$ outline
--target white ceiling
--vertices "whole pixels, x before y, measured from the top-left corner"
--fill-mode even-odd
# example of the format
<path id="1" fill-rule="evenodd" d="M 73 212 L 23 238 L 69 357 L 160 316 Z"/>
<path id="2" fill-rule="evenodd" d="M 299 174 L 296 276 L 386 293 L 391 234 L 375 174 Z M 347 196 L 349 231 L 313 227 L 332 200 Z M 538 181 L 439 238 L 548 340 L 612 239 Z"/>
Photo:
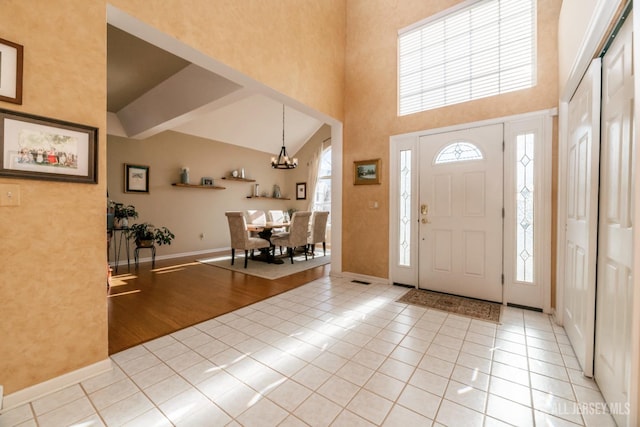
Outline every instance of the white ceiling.
<path id="1" fill-rule="evenodd" d="M 276 154 L 282 144 L 283 134 L 283 105 L 263 95 L 253 94 L 203 115 L 173 129 L 188 134 L 217 140 L 249 148 Z M 318 120 L 289 107 L 285 107 L 285 142 L 288 152 L 292 155 L 296 153 L 313 134 L 321 127 L 322 123 Z"/>
<path id="2" fill-rule="evenodd" d="M 188 62 L 114 27 L 108 26 L 108 37 L 107 101 L 109 111 L 108 134 L 140 139 L 147 138 L 163 131 L 170 130 L 274 154 L 278 153 L 283 141 L 283 104 Z M 290 155 L 294 155 L 322 125 L 321 121 L 286 105 L 285 110 L 285 144 Z"/>

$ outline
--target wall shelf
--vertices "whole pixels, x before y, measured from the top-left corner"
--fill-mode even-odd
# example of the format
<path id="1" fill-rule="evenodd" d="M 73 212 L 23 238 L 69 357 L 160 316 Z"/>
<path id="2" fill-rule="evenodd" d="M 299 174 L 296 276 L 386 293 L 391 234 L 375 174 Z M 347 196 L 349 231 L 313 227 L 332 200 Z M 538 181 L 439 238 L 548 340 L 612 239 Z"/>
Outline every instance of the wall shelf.
<path id="1" fill-rule="evenodd" d="M 253 179 L 243 178 L 237 177 L 230 176 L 226 177 L 222 177 L 222 179 L 232 181 L 251 182 L 255 182 L 255 180 Z"/>
<path id="2" fill-rule="evenodd" d="M 248 199 L 260 199 L 279 200 L 291 200 L 288 198 L 282 197 L 278 198 L 266 196 L 247 196 Z"/>
<path id="3" fill-rule="evenodd" d="M 216 186 L 203 185 L 193 184 L 173 183 L 172 186 L 180 187 L 197 188 L 207 189 L 214 190 L 221 190 L 226 189 L 226 187 Z"/>

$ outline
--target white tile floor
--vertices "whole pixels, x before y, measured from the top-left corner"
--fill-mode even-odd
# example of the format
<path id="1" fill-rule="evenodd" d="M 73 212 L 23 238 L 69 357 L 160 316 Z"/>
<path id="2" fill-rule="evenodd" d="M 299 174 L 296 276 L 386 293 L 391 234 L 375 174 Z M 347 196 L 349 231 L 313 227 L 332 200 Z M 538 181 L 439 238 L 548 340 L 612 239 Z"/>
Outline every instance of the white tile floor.
<path id="1" fill-rule="evenodd" d="M 374 425 L 397 426 L 604 426 L 615 425 L 609 415 L 592 410 L 603 399 L 595 383 L 580 374 L 577 361 L 563 329 L 553 324 L 547 315 L 505 307 L 500 325 L 394 302 L 408 289 L 381 284 L 361 285 L 342 279 L 327 277 L 248 307 L 113 355 L 114 370 L 0 414 L 0 427 L 17 426 L 239 426 L 369 426 Z"/>

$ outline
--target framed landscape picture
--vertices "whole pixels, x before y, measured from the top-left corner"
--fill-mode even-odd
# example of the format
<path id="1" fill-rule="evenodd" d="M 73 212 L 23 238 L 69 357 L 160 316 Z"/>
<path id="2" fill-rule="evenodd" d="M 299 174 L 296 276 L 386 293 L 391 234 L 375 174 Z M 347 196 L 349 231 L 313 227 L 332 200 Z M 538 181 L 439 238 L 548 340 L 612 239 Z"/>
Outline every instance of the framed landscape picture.
<path id="1" fill-rule="evenodd" d="M 0 109 L 0 176 L 85 183 L 97 183 L 97 128 L 33 115 Z"/>
<path id="2" fill-rule="evenodd" d="M 354 161 L 354 185 L 380 184 L 380 177 L 381 173 L 380 168 L 380 159 L 371 159 L 373 160 Z"/>

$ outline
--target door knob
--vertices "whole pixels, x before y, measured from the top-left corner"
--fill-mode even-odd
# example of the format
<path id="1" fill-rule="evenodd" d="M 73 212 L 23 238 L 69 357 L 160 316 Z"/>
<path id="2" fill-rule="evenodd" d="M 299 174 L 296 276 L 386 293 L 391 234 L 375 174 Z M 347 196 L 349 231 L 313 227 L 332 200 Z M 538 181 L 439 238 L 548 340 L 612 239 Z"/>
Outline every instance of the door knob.
<path id="1" fill-rule="evenodd" d="M 427 216 L 428 214 L 428 205 L 426 204 L 421 204 L 420 209 L 420 214 L 422 215 L 421 222 L 422 224 L 426 224 L 430 223 L 430 222 Z"/>

